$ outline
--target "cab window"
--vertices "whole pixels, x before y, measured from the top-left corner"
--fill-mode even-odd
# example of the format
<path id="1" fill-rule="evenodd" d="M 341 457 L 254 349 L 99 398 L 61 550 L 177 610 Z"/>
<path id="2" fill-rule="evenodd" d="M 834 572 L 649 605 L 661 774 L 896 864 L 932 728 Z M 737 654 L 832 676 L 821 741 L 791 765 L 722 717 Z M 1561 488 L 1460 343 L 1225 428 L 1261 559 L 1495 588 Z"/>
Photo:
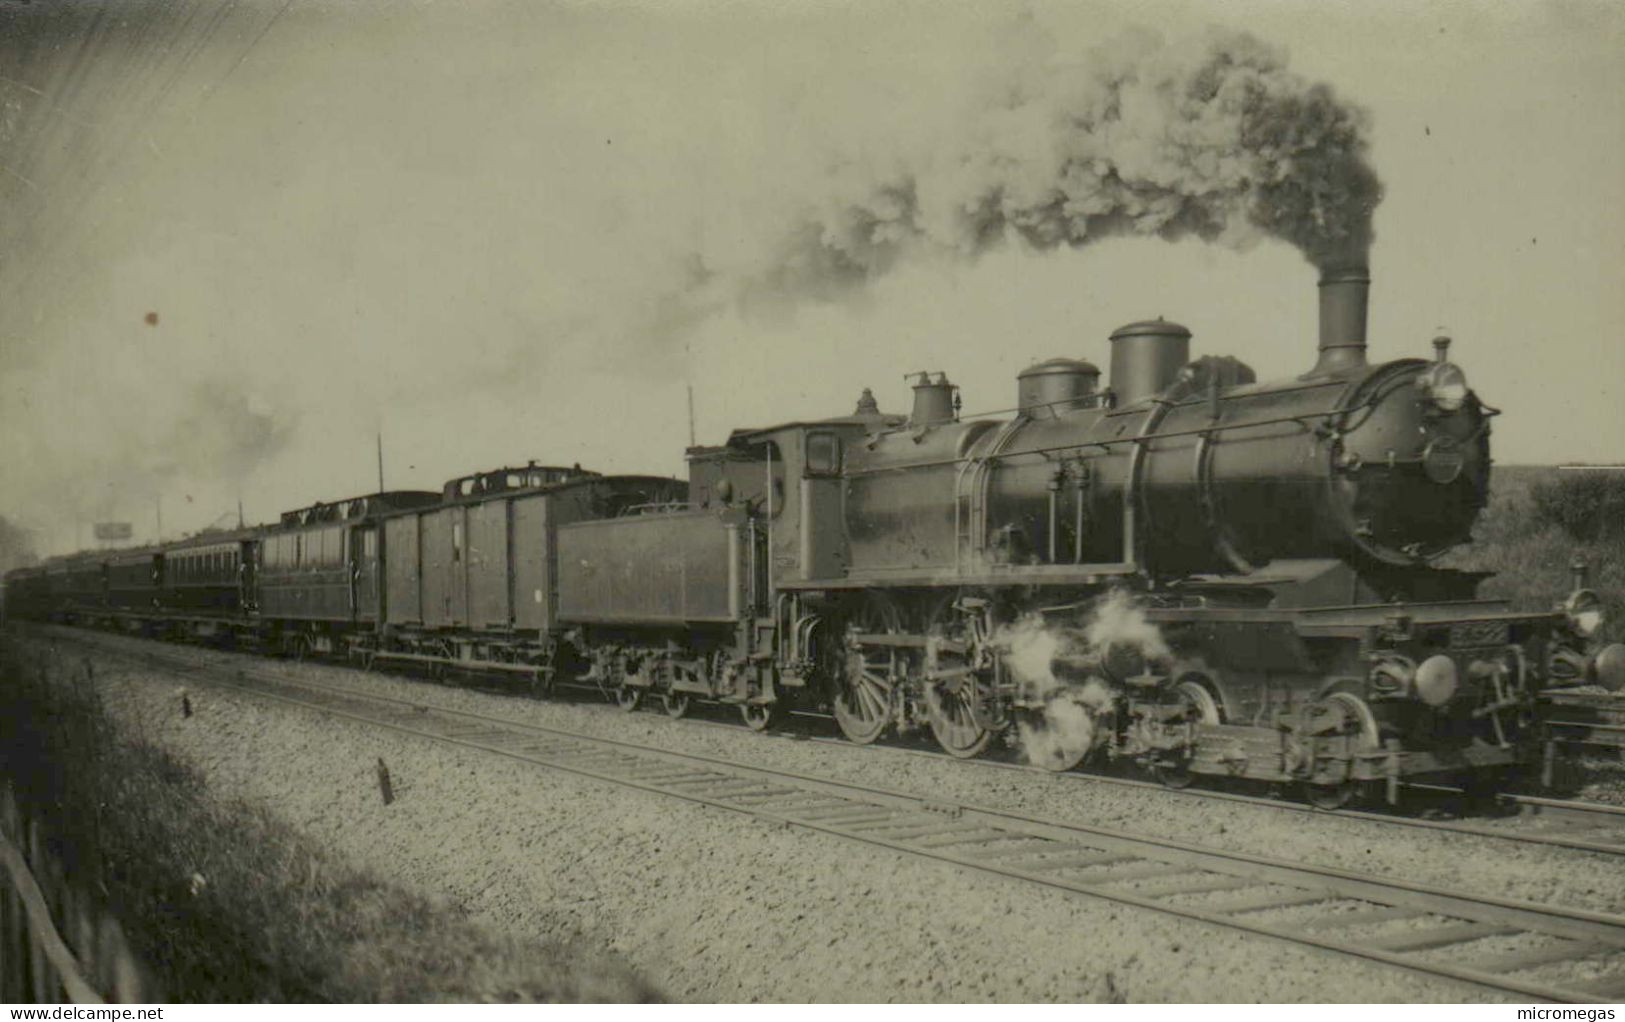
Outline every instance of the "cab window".
<path id="1" fill-rule="evenodd" d="M 838 474 L 840 469 L 840 446 L 838 437 L 829 433 L 811 433 L 806 437 L 805 458 L 806 472 L 808 476 L 830 476 Z"/>

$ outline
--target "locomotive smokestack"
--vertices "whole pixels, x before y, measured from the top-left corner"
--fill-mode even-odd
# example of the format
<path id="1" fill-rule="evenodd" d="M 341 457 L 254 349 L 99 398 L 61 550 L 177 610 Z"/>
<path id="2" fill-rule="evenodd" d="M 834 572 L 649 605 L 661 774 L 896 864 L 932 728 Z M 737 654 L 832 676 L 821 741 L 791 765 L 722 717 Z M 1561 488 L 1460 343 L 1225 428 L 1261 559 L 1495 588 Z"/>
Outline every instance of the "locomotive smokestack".
<path id="1" fill-rule="evenodd" d="M 1319 283 L 1319 355 L 1317 363 L 1310 375 L 1323 375 L 1366 365 L 1366 334 L 1368 295 L 1370 284 L 1369 270 L 1363 266 L 1324 270 Z"/>

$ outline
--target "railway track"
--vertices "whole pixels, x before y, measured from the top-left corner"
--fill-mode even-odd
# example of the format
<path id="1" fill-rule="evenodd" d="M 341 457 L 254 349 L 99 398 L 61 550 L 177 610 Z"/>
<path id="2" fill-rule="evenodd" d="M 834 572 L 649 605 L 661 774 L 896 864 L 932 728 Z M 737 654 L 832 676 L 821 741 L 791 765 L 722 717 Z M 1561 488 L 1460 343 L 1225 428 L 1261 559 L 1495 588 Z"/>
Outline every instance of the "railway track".
<path id="1" fill-rule="evenodd" d="M 938 750 L 891 743 L 860 745 L 792 724 L 756 732 L 766 738 L 830 745 L 849 751 L 880 755 L 905 755 L 955 763 L 974 769 L 1018 771 L 1068 783 L 1103 784 L 1127 788 L 1155 790 L 1170 797 L 1217 800 L 1285 812 L 1350 819 L 1380 825 L 1463 834 L 1520 844 L 1560 848 L 1609 855 L 1625 855 L 1625 806 L 1502 792 L 1494 797 L 1501 811 L 1514 815 L 1539 818 L 1545 829 L 1514 831 L 1488 823 L 1355 808 L 1327 810 L 1273 796 L 1204 787 L 1170 789 L 1160 783 L 1096 770 L 1079 770 L 1057 773 L 1026 764 L 985 756 L 972 760 L 955 759 Z M 1422 799 L 1459 802 L 1464 793 L 1457 789 L 1432 785 L 1405 785 Z M 67 628 L 59 634 L 121 656 L 146 656 L 94 641 L 102 634 Z M 670 721 L 673 725 L 739 731 L 739 725 L 692 716 Z M 168 669 L 186 669 L 179 662 L 153 654 L 155 664 Z M 826 724 L 830 718 L 815 714 L 797 714 Z M 113 642 L 136 641 L 118 635 Z M 344 661 L 333 661 L 332 666 L 346 666 Z"/>
<path id="2" fill-rule="evenodd" d="M 207 684 L 446 744 L 621 786 L 1023 882 L 1339 953 L 1523 997 L 1570 1002 L 1611 1002 L 1625 995 L 1625 917 L 1494 897 L 979 806 L 944 802 L 905 792 L 659 749 L 471 712 L 236 668 L 223 678 L 220 668 L 94 644 L 115 656 L 188 674 Z"/>
<path id="3" fill-rule="evenodd" d="M 1039 767 L 985 756 L 974 760 L 956 760 L 939 751 L 896 745 L 856 746 L 842 739 L 815 735 L 800 730 L 778 729 L 763 732 L 764 737 L 832 745 L 876 754 L 917 756 L 963 764 L 968 767 L 1029 773 L 1065 783 L 1100 784 L 1162 792 L 1171 797 L 1214 800 L 1267 808 L 1273 811 L 1365 821 L 1371 824 L 1465 834 L 1523 844 L 1546 846 L 1611 855 L 1625 855 L 1625 807 L 1575 800 L 1566 800 L 1511 793 L 1500 793 L 1494 797 L 1505 814 L 1538 818 L 1549 827 L 1543 831 L 1512 831 L 1489 823 L 1401 814 L 1386 810 L 1341 809 L 1329 810 L 1270 796 L 1199 787 L 1172 789 L 1159 783 L 1097 771 L 1052 772 Z M 1465 795 L 1458 789 L 1436 786 L 1406 785 L 1422 795 L 1430 794 L 1457 801 Z M 677 723 L 696 726 L 735 729 L 733 724 L 686 718 Z"/>

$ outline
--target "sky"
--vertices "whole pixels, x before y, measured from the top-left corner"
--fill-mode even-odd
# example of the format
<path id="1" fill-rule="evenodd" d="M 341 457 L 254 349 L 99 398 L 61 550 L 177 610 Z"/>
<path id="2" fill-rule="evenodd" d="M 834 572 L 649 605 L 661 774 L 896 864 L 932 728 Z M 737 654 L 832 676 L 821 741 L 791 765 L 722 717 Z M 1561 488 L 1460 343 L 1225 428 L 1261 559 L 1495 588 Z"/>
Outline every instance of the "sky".
<path id="1" fill-rule="evenodd" d="M 1266 233 L 1226 230 L 1042 244 L 1013 227 L 963 241 L 965 168 L 992 173 L 986 152 L 1045 151 L 1033 122 L 1005 114 L 1097 96 L 1078 84 L 1147 53 L 1167 67 L 1223 39 L 1252 53 L 1285 88 L 1323 82 L 1370 141 L 1365 157 L 1383 184 L 1372 226 L 1371 358 L 1426 356 L 1440 331 L 1496 418 L 1493 441 L 1499 463 L 1625 460 L 1625 5 L 1590 0 L 1334 3 L 1324 1 L 963 3 L 624 3 L 533 0 L 131 0 L 0 2 L 0 514 L 35 530 L 43 553 L 88 543 L 92 521 L 131 521 L 140 540 L 230 520 L 270 520 L 283 510 L 375 490 L 380 434 L 387 487 L 435 489 L 455 475 L 528 461 L 682 475 L 692 387 L 696 440 L 716 444 L 733 428 L 848 413 L 865 386 L 890 410 L 907 411 L 906 372 L 940 369 L 961 386 L 966 411 L 1010 407 L 1021 367 L 1059 354 L 1107 364 L 1107 335 L 1122 323 L 1163 315 L 1192 329 L 1194 354 L 1235 354 L 1268 380 L 1305 372 L 1315 355 L 1316 270 L 1298 249 Z M 903 166 L 917 170 L 953 230 L 913 232 L 876 259 L 830 269 L 830 216 L 848 229 L 852 193 L 890 230 L 884 188 Z M 822 224 L 818 259 L 790 245 Z"/>

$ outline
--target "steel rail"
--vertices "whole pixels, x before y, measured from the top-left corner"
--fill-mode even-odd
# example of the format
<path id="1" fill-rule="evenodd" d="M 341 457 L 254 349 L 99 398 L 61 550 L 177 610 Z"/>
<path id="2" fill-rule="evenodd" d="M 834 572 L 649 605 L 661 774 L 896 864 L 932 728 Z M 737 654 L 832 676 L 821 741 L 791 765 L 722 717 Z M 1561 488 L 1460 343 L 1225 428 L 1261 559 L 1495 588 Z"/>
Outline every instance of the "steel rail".
<path id="1" fill-rule="evenodd" d="M 644 791 L 1013 879 L 1355 957 L 1520 996 L 1571 1002 L 1609 1002 L 1625 991 L 1625 970 L 1568 985 L 1516 974 L 1548 965 L 1602 959 L 1605 969 L 1625 965 L 1625 916 L 1452 891 L 1438 887 L 968 804 L 946 803 L 911 793 L 665 750 L 384 695 L 236 670 L 236 681 L 214 677 L 220 667 L 170 662 L 166 665 L 197 675 L 204 683 L 393 731 Z M 1511 951 L 1459 954 L 1481 938 L 1511 936 L 1526 945 Z M 1466 966 L 1422 957 L 1440 948 L 1454 948 Z M 1401 919 L 1420 928 L 1350 934 Z M 1279 911 L 1311 913 L 1305 918 L 1277 922 L 1269 917 Z M 1217 904 L 1178 901 L 1221 894 Z M 1150 893 L 1123 884 L 1168 885 Z"/>
<path id="2" fill-rule="evenodd" d="M 1071 770 L 1059 773 L 1028 764 L 1004 761 L 985 756 L 970 760 L 958 759 L 936 749 L 913 748 L 894 744 L 857 745 L 840 738 L 809 734 L 780 727 L 754 733 L 770 738 L 813 743 L 883 755 L 903 755 L 959 764 L 971 769 L 993 769 L 1024 772 L 1066 783 L 1095 783 L 1140 790 L 1154 790 L 1175 797 L 1220 801 L 1291 813 L 1356 820 L 1379 826 L 1392 826 L 1463 835 L 1518 844 L 1560 848 L 1612 856 L 1625 855 L 1625 807 L 1593 802 L 1557 799 L 1513 793 L 1496 793 L 1495 800 L 1518 808 L 1523 814 L 1571 820 L 1557 833 L 1515 832 L 1466 821 L 1428 819 L 1375 810 L 1351 808 L 1325 809 L 1268 796 L 1196 787 L 1175 789 L 1157 782 L 1094 771 Z M 719 729 L 732 732 L 740 729 L 732 723 L 684 717 L 673 722 L 684 726 Z M 1406 783 L 1408 790 L 1461 795 L 1460 789 L 1421 783 Z M 68 634 L 94 645 L 99 634 L 73 630 Z M 797 713 L 803 718 L 827 720 L 827 714 Z M 336 660 L 326 666 L 353 666 Z"/>

